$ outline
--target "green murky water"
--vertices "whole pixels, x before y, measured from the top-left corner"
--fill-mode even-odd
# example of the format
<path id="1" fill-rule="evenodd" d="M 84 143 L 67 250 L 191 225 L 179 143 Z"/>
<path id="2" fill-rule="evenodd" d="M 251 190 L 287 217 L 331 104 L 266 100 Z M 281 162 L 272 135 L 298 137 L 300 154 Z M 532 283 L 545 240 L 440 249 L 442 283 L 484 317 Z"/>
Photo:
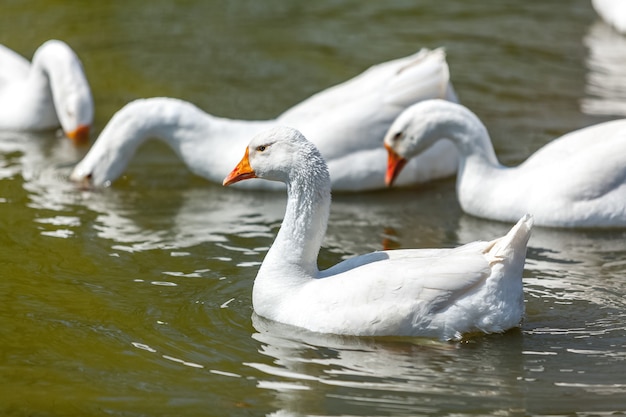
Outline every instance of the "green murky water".
<path id="1" fill-rule="evenodd" d="M 536 230 L 531 240 L 525 276 L 527 317 L 521 330 L 459 344 L 321 337 L 252 319 L 251 290 L 255 273 L 278 228 L 284 206 L 284 195 L 226 189 L 192 176 L 164 145 L 149 144 L 142 148 L 125 176 L 102 192 L 79 192 L 65 177 L 83 153 L 52 133 L 34 135 L 4 132 L 0 134 L 0 414 L 11 416 L 112 416 L 404 415 L 595 415 L 626 411 L 626 232 Z M 137 97 L 170 96 L 186 99 L 217 115 L 248 119 L 271 117 L 313 93 L 352 76 L 375 63 L 409 54 L 422 47 L 446 46 L 454 84 L 463 103 L 476 111 L 488 126 L 502 162 L 517 163 L 552 138 L 573 129 L 612 118 L 603 102 L 619 103 L 620 96 L 602 83 L 615 67 L 602 61 L 603 42 L 624 42 L 597 19 L 588 1 L 408 1 L 376 2 L 323 0 L 314 2 L 248 1 L 61 2 L 4 0 L 0 11 L 0 42 L 29 57 L 40 43 L 52 37 L 66 40 L 82 58 L 96 99 L 96 135 L 120 106 Z M 439 247 L 492 238 L 507 230 L 508 225 L 463 216 L 456 202 L 452 180 L 418 189 L 335 196 L 321 264 L 328 265 L 350 255 L 387 247 Z"/>

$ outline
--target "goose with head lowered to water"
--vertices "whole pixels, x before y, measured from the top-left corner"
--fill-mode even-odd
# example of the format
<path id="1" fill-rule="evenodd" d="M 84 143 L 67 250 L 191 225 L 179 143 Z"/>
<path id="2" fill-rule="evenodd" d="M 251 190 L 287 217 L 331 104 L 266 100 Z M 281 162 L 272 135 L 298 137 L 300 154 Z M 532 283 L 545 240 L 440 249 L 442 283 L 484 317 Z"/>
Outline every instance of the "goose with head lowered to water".
<path id="1" fill-rule="evenodd" d="M 254 282 L 252 300 L 255 313 L 267 319 L 321 333 L 361 336 L 422 336 L 446 340 L 459 339 L 468 334 L 478 332 L 487 333 L 502 332 L 519 325 L 524 311 L 522 280 L 527 244 L 532 226 L 532 217 L 525 216 L 503 237 L 490 241 L 476 241 L 453 249 L 410 249 L 374 252 L 346 260 L 328 269 L 320 271 L 317 264 L 318 253 L 326 231 L 331 200 L 331 183 L 328 170 L 319 150 L 296 129 L 285 127 L 276 127 L 253 137 L 240 162 L 224 180 L 224 186 L 254 178 L 283 182 L 287 185 L 287 205 L 283 222 L 275 240 L 265 257 Z"/>
<path id="2" fill-rule="evenodd" d="M 93 122 L 94 106 L 92 94 L 80 60 L 71 48 L 64 42 L 57 40 L 49 40 L 40 46 L 35 53 L 31 63 L 7 47 L 0 45 L 0 129 L 20 131 L 41 131 L 61 127 L 66 135 L 76 143 L 80 144 L 88 142 L 89 130 Z"/>
<path id="3" fill-rule="evenodd" d="M 428 100 L 412 106 L 402 113 L 391 126 L 384 141 L 388 154 L 387 184 L 391 185 L 405 163 L 442 139 L 452 140 L 460 153 L 457 177 L 457 196 L 463 210 L 473 216 L 502 221 L 513 221 L 525 213 L 531 213 L 537 225 L 556 227 L 626 227 L 626 119 L 602 123 L 571 132 L 545 145 L 517 167 L 505 167 L 498 162 L 487 129 L 475 114 L 464 106 L 439 100 Z"/>
<path id="4" fill-rule="evenodd" d="M 423 50 L 410 56 L 376 65 L 354 78 L 316 94 L 271 120 L 240 120 L 214 116 L 185 101 L 168 98 L 157 98 L 137 100 L 126 105 L 113 116 L 85 157 L 75 167 L 69 178 L 82 185 L 98 187 L 108 185 L 121 175 L 140 145 L 150 139 L 159 139 L 168 144 L 192 172 L 218 184 L 240 158 L 239 149 L 243 148 L 254 134 L 273 126 L 288 125 L 303 131 L 318 147 L 328 162 L 334 190 L 355 191 L 384 188 L 384 162 L 387 156 L 380 144 L 387 128 L 403 109 L 418 101 L 435 97 L 457 100 L 451 85 L 444 50 Z M 415 184 L 453 175 L 456 170 L 456 152 L 450 144 L 442 143 L 409 166 L 398 181 L 404 184 Z M 252 181 L 245 184 L 251 188 L 282 189 L 282 185 L 259 181 Z"/>

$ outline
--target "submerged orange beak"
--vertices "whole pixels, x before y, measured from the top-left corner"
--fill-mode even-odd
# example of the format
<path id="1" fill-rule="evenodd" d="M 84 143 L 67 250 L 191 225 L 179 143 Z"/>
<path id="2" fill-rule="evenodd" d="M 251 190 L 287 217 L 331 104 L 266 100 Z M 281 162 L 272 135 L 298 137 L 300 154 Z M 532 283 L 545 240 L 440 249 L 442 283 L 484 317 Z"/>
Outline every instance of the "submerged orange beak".
<path id="1" fill-rule="evenodd" d="M 389 187 L 393 185 L 393 183 L 407 162 L 407 160 L 398 155 L 390 146 L 385 143 L 384 145 L 388 152 L 388 161 L 386 174 L 385 179 L 386 185 Z"/>
<path id="2" fill-rule="evenodd" d="M 256 178 L 256 174 L 249 164 L 249 155 L 248 148 L 246 148 L 245 154 L 239 163 L 223 181 L 223 186 L 228 186 L 237 182 L 248 179 Z"/>
<path id="3" fill-rule="evenodd" d="M 87 143 L 89 138 L 89 134 L 90 126 L 88 125 L 81 125 L 73 131 L 65 133 L 67 134 L 65 135 L 73 141 L 75 145 L 82 145 Z"/>

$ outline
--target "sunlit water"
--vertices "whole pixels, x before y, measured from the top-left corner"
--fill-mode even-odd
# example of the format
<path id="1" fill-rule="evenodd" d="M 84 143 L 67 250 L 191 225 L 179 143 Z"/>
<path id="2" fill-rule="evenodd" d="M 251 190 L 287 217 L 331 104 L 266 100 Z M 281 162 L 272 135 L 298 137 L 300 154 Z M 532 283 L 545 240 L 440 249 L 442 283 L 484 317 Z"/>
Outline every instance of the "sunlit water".
<path id="1" fill-rule="evenodd" d="M 164 145 L 145 145 L 123 178 L 101 192 L 81 191 L 65 180 L 72 166 L 84 153 L 53 133 L 30 134 L 0 132 L 0 414 L 22 416 L 361 415 L 612 415 L 626 411 L 626 231 L 570 231 L 536 228 L 531 239 L 524 279 L 527 316 L 520 330 L 451 344 L 419 339 L 362 339 L 311 334 L 253 317 L 250 288 L 257 270 L 281 223 L 285 195 L 227 189 L 192 176 Z M 515 165 L 556 135 L 623 114 L 624 95 L 610 86 L 619 84 L 598 51 L 610 50 L 625 40 L 596 19 L 588 1 L 370 2 L 328 0 L 312 2 L 94 2 L 78 6 L 40 1 L 7 2 L 0 13 L 1 42 L 28 56 L 48 37 L 66 39 L 80 54 L 95 92 L 98 132 L 117 109 L 133 98 L 166 95 L 188 99 L 213 114 L 241 118 L 269 118 L 316 91 L 349 78 L 374 63 L 409 54 L 422 47 L 446 46 L 454 83 L 462 101 L 479 114 L 489 128 L 501 161 Z M 320 264 L 324 267 L 352 255 L 382 248 L 447 247 L 502 235 L 511 225 L 472 218 L 460 212 L 451 179 L 417 189 L 335 196 Z"/>

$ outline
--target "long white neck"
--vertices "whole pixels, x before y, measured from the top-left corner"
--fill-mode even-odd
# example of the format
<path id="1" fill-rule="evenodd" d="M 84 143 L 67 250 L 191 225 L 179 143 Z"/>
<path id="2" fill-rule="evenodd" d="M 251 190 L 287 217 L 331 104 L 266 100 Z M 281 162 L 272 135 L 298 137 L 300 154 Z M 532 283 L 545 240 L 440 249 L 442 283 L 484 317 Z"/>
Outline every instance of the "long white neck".
<path id="1" fill-rule="evenodd" d="M 304 163 L 287 184 L 287 191 L 288 197 L 285 215 L 279 232 L 263 263 L 256 280 L 271 279 L 276 279 L 278 285 L 289 285 L 289 281 L 295 284 L 317 276 L 318 272 L 317 257 L 326 232 L 331 200 L 331 187 L 329 174 L 322 157 L 318 154 L 299 159 Z M 281 275 L 277 276 L 277 271 L 282 271 Z"/>
<path id="2" fill-rule="evenodd" d="M 445 137 L 453 141 L 460 152 L 459 167 L 457 175 L 457 195 L 460 203 L 464 210 L 470 213 L 480 215 L 484 209 L 481 202 L 477 208 L 475 202 L 489 200 L 494 196 L 499 194 L 499 184 L 501 184 L 502 175 L 507 169 L 499 163 L 486 127 L 475 114 L 461 106 L 455 105 L 460 111 L 450 112 L 443 125 Z"/>
<path id="3" fill-rule="evenodd" d="M 498 170 L 502 168 L 497 159 L 487 129 L 477 116 L 465 107 L 461 105 L 441 100 L 433 100 L 420 103 L 414 106 L 411 113 L 405 115 L 409 120 L 413 120 L 407 129 L 409 150 L 408 155 L 413 156 L 423 151 L 439 140 L 448 139 L 454 143 L 460 153 L 458 177 L 461 180 L 468 176 L 472 177 L 476 175 L 484 176 L 493 170 Z"/>
<path id="4" fill-rule="evenodd" d="M 442 138 L 447 138 L 454 142 L 460 153 L 460 162 L 462 167 L 468 163 L 474 163 L 499 168 L 500 165 L 495 154 L 491 140 L 487 130 L 484 125 L 476 115 L 464 107 L 450 102 L 450 111 L 444 113 L 440 113 L 440 117 L 434 120 L 438 127 L 438 135 Z"/>
<path id="5" fill-rule="evenodd" d="M 27 79 L 21 85 L 26 90 L 21 92 L 22 96 L 19 100 L 28 102 L 27 106 L 35 112 L 36 112 L 39 119 L 37 125 L 45 128 L 58 126 L 59 122 L 54 103 L 50 76 L 51 70 L 51 63 L 47 54 L 43 54 L 38 51 L 34 57 L 28 73 Z"/>
<path id="6" fill-rule="evenodd" d="M 68 45 L 58 40 L 48 40 L 36 51 L 31 68 L 30 83 L 41 89 L 40 95 L 51 96 L 54 103 L 54 108 L 51 112 L 55 111 L 61 126 L 67 131 L 71 131 L 82 125 L 91 125 L 93 118 L 93 100 L 90 88 L 81 63 L 78 57 Z"/>
<path id="7" fill-rule="evenodd" d="M 412 139 L 419 138 L 419 147 L 423 150 L 438 140 L 446 138 L 452 141 L 460 152 L 457 186 L 457 194 L 460 204 L 466 212 L 477 215 L 485 215 L 484 210 L 492 210 L 488 201 L 502 195 L 502 187 L 506 186 L 514 171 L 501 165 L 496 157 L 490 137 L 485 126 L 475 114 L 463 106 L 453 103 L 438 101 L 429 104 L 425 102 L 421 109 L 416 105 L 416 114 L 420 123 L 421 134 L 415 134 Z"/>
<path id="8" fill-rule="evenodd" d="M 48 43 L 54 47 L 47 46 L 49 44 L 44 44 L 37 49 L 32 59 L 32 63 L 30 67 L 29 78 L 36 80 L 45 80 L 44 82 L 48 89 L 50 89 L 50 77 L 54 74 L 59 77 L 63 72 L 63 68 L 60 72 L 55 69 L 64 66 L 65 55 L 60 51 L 55 51 L 55 43 Z"/>
<path id="9" fill-rule="evenodd" d="M 180 100 L 168 98 L 139 99 L 128 104 L 114 115 L 84 159 L 77 165 L 74 172 L 78 175 L 92 174 L 95 185 L 103 185 L 116 179 L 124 170 L 141 144 L 150 139 L 158 139 L 168 144 L 190 169 L 196 174 L 219 183 L 241 156 L 240 151 L 254 134 L 275 122 L 271 121 L 246 121 L 221 118 L 210 115 L 190 103 Z"/>

